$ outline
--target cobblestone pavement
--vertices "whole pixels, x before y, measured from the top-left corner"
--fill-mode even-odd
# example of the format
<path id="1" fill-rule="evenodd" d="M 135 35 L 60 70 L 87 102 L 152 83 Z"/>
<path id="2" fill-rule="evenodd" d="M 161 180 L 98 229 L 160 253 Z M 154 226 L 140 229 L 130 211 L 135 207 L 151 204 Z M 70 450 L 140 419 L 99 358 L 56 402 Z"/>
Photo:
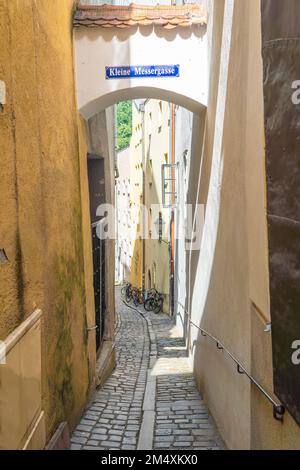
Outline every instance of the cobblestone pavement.
<path id="1" fill-rule="evenodd" d="M 206 406 L 198 393 L 187 357 L 184 344 L 171 320 L 165 315 L 148 314 L 141 309 L 143 315 L 132 309 L 125 306 L 117 294 L 117 323 L 116 342 L 117 366 L 113 373 L 101 389 L 96 391 L 72 437 L 71 450 L 88 449 L 92 450 L 107 449 L 113 450 L 160 449 L 186 450 L 199 449 L 219 449 L 223 447 L 215 426 Z"/>
<path id="2" fill-rule="evenodd" d="M 154 439 L 154 449 L 189 449 L 200 450 L 209 449 L 218 450 L 224 447 L 207 407 L 200 396 L 195 383 L 190 364 L 186 355 L 186 350 L 183 339 L 178 335 L 178 331 L 174 325 L 167 316 L 153 316 L 152 320 L 153 328 L 155 332 L 158 351 L 157 361 L 154 368 L 157 379 L 156 394 L 156 413 Z"/>

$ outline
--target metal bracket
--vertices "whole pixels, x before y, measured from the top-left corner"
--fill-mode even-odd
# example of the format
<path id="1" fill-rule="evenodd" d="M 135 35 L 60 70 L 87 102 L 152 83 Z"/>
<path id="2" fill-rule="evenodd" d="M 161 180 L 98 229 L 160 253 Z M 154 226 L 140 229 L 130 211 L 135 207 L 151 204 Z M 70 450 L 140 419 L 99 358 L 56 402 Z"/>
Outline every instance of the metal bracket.
<path id="1" fill-rule="evenodd" d="M 238 364 L 237 365 L 237 372 L 242 375 L 246 374 L 245 373 L 244 369 Z"/>
<path id="2" fill-rule="evenodd" d="M 273 408 L 273 413 L 274 419 L 278 421 L 283 422 L 283 418 L 285 413 L 285 407 L 282 405 L 274 405 Z"/>
<path id="3" fill-rule="evenodd" d="M 267 323 L 265 327 L 264 332 L 268 333 L 272 331 L 272 323 L 270 322 L 268 323 Z"/>
<path id="4" fill-rule="evenodd" d="M 98 329 L 98 327 L 96 324 L 95 326 L 87 328 L 87 331 L 93 331 Z"/>
<path id="5" fill-rule="evenodd" d="M 220 345 L 220 344 L 218 341 L 216 344 L 218 349 L 221 350 L 225 349 Z"/>

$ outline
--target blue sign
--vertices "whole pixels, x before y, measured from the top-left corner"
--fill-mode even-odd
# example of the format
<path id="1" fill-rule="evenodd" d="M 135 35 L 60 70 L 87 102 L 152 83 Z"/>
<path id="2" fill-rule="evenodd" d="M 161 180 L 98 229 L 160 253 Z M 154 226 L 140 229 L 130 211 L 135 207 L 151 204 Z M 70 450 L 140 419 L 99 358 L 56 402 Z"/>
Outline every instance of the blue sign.
<path id="1" fill-rule="evenodd" d="M 180 65 L 142 65 L 140 66 L 124 66 L 106 67 L 106 79 L 146 78 L 151 78 L 174 77 L 179 77 L 180 71 Z"/>

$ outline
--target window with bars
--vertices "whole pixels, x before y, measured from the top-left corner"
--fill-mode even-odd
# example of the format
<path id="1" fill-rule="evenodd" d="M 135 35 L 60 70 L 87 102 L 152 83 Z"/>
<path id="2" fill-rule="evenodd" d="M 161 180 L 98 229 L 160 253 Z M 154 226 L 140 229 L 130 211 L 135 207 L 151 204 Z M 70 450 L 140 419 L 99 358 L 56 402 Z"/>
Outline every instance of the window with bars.
<path id="1" fill-rule="evenodd" d="M 162 242 L 163 232 L 163 223 L 162 212 L 159 212 L 158 225 L 158 240 L 160 244 Z"/>
<path id="2" fill-rule="evenodd" d="M 176 207 L 177 203 L 177 178 L 178 168 L 177 164 L 163 164 L 162 167 L 162 204 L 164 208 L 169 208 Z"/>

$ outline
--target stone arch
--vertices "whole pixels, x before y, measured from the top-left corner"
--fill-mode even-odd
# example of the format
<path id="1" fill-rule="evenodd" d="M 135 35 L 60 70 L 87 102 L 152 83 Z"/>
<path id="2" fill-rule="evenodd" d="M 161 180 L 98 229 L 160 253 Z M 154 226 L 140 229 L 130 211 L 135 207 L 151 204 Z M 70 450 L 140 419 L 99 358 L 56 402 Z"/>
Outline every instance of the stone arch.
<path id="1" fill-rule="evenodd" d="M 173 103 L 185 108 L 197 115 L 202 115 L 206 111 L 206 106 L 189 97 L 163 88 L 139 86 L 135 86 L 122 89 L 119 89 L 105 95 L 103 95 L 87 103 L 79 110 L 82 116 L 87 120 L 96 114 L 121 101 L 140 99 L 157 99 Z"/>
<path id="2" fill-rule="evenodd" d="M 201 115 L 207 104 L 208 94 L 208 74 L 207 37 L 205 25 L 192 24 L 187 28 L 176 28 L 172 30 L 150 26 L 120 29 L 116 28 L 87 28 L 82 25 L 74 30 L 74 37 L 75 73 L 76 77 L 78 110 L 86 120 L 119 101 L 146 98 L 158 99 L 177 104 L 188 109 L 196 114 Z M 177 72 L 173 74 L 159 75 L 143 74 L 123 75 L 119 74 L 109 75 L 106 71 L 114 69 L 119 72 L 130 67 L 134 70 L 147 67 L 167 67 Z M 103 14 L 102 7 L 96 14 Z"/>

